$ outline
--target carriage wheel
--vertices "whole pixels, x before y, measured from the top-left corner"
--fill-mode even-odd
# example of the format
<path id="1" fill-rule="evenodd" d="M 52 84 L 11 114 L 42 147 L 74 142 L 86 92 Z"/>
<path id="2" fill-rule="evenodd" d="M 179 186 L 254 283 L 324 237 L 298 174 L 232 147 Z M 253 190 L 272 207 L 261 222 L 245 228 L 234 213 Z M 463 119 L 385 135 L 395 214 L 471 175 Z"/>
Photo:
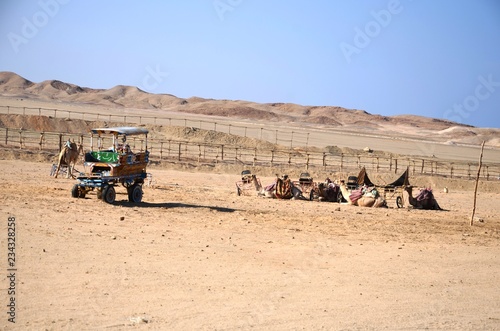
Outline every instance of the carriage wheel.
<path id="1" fill-rule="evenodd" d="M 114 187 L 111 185 L 107 185 L 103 187 L 102 192 L 102 200 L 107 203 L 111 204 L 115 202 L 116 197 L 116 193 Z"/>
<path id="2" fill-rule="evenodd" d="M 398 208 L 402 208 L 404 207 L 403 205 L 403 201 L 401 196 L 398 196 L 396 199 L 396 204 Z"/>
<path id="3" fill-rule="evenodd" d="M 128 190 L 128 198 L 130 202 L 139 203 L 142 201 L 143 192 L 141 186 L 137 184 L 133 184 Z"/>
<path id="4" fill-rule="evenodd" d="M 71 192 L 71 196 L 74 198 L 79 198 L 80 196 L 80 190 L 78 184 L 75 184 L 72 189 Z"/>

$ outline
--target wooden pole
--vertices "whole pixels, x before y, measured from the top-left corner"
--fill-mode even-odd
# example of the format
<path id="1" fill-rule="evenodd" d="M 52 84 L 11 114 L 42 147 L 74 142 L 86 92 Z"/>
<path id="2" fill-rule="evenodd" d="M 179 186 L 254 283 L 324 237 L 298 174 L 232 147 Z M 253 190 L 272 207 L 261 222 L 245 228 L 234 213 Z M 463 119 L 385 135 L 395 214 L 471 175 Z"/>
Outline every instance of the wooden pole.
<path id="1" fill-rule="evenodd" d="M 485 141 L 483 141 L 481 146 L 481 150 L 480 154 L 479 161 L 478 169 L 476 178 L 474 194 L 473 205 L 473 207 L 470 222 L 470 226 L 473 226 L 474 216 L 475 215 L 476 203 L 477 191 L 480 174 L 482 163 L 483 152 L 485 143 Z"/>

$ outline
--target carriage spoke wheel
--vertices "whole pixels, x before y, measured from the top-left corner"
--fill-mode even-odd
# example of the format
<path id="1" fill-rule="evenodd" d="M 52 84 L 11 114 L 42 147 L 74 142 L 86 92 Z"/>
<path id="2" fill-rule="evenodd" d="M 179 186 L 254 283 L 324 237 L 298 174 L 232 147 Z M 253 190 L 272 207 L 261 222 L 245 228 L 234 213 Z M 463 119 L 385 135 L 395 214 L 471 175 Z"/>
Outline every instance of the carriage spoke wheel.
<path id="1" fill-rule="evenodd" d="M 111 204 L 115 202 L 116 197 L 116 193 L 114 187 L 111 185 L 107 185 L 103 187 L 102 192 L 102 200 L 107 203 Z"/>
<path id="2" fill-rule="evenodd" d="M 128 188 L 128 197 L 130 202 L 139 203 L 142 201 L 143 191 L 142 193 L 142 188 L 140 185 L 136 184 L 135 184 Z"/>
<path id="3" fill-rule="evenodd" d="M 85 190 L 82 188 L 77 184 L 75 184 L 72 189 L 71 192 L 71 196 L 74 198 L 85 198 L 85 194 L 86 194 Z"/>

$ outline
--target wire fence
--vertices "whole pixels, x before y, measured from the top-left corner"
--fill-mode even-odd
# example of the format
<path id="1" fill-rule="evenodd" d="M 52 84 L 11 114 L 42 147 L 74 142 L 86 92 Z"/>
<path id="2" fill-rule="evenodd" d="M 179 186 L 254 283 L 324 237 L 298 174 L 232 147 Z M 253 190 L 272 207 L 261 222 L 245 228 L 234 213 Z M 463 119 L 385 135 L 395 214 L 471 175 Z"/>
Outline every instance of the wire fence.
<path id="1" fill-rule="evenodd" d="M 201 130 L 211 130 L 223 133 L 239 135 L 245 137 L 252 137 L 291 148 L 296 147 L 303 147 L 307 148 L 309 145 L 309 133 L 300 131 L 289 131 L 281 129 L 271 129 L 261 126 L 253 124 L 245 125 L 237 125 L 230 123 L 194 119 L 159 116 L 149 116 L 125 114 L 121 115 L 96 113 L 66 110 L 61 109 L 8 106 L 4 106 L 0 105 L 0 112 L 10 115 L 25 115 L 44 116 L 56 118 L 91 121 L 101 121 L 114 122 L 128 124 L 151 125 L 163 125 L 198 128 Z"/>
<path id="2" fill-rule="evenodd" d="M 258 166 L 262 167 L 291 168 L 331 172 L 356 172 L 364 166 L 370 172 L 399 174 L 408 168 L 411 175 L 443 176 L 453 178 L 464 178 L 471 179 L 477 175 L 478 162 L 449 162 L 423 158 L 401 157 L 382 157 L 368 153 L 355 155 L 340 153 L 312 152 L 289 149 L 267 149 L 252 147 L 183 141 L 178 140 L 148 139 L 147 143 L 151 162 L 164 163 L 162 162 L 209 164 L 227 164 L 238 165 L 242 168 Z M 56 153 L 62 148 L 64 142 L 69 139 L 77 141 L 83 145 L 85 150 L 90 150 L 90 135 L 55 132 L 43 132 L 6 128 L 0 128 L 0 145 L 11 148 L 45 151 Z M 480 176 L 482 180 L 493 180 L 500 179 L 500 164 L 483 164 Z M 133 151 L 143 151 L 146 147 L 146 143 L 143 139 L 136 137 L 130 137 L 128 142 Z M 105 140 L 102 146 L 106 146 Z"/>

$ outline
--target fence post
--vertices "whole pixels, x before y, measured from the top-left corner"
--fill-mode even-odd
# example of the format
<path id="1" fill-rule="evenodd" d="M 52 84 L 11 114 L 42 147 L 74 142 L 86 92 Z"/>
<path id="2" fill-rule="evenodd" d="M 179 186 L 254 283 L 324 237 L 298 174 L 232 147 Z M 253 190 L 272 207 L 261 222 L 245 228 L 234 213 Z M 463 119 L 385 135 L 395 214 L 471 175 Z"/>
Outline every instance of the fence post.
<path id="1" fill-rule="evenodd" d="M 221 161 L 225 160 L 224 159 L 224 145 L 221 145 Z"/>
<path id="2" fill-rule="evenodd" d="M 182 160 L 181 159 L 181 145 L 183 144 L 179 143 L 178 146 L 179 144 L 178 149 L 178 161 Z"/>
<path id="3" fill-rule="evenodd" d="M 162 161 L 163 147 L 163 141 L 161 141 L 160 144 L 160 162 Z"/>
<path id="4" fill-rule="evenodd" d="M 274 158 L 274 150 L 271 150 L 271 166 L 273 166 Z"/>
<path id="5" fill-rule="evenodd" d="M 255 148 L 254 151 L 253 165 L 255 168 L 255 166 L 257 159 L 257 148 Z M 246 128 L 245 129 L 246 131 Z"/>
<path id="6" fill-rule="evenodd" d="M 453 178 L 453 169 L 454 171 L 453 163 L 451 163 L 450 174 L 450 178 Z"/>
<path id="7" fill-rule="evenodd" d="M 201 146 L 202 145 L 198 144 L 199 151 L 198 156 L 198 163 L 202 162 L 201 161 L 201 157 L 202 155 L 201 150 Z"/>
<path id="8" fill-rule="evenodd" d="M 9 129 L 7 128 L 6 127 L 5 136 L 5 145 L 9 144 L 8 143 L 8 133 Z"/>
<path id="9" fill-rule="evenodd" d="M 323 152 L 322 162 L 322 166 L 325 167 L 326 167 L 326 152 Z"/>
<path id="10" fill-rule="evenodd" d="M 62 135 L 63 134 L 59 133 L 59 150 L 62 150 Z"/>
<path id="11" fill-rule="evenodd" d="M 310 159 L 310 155 L 308 152 L 307 156 L 306 165 L 306 170 L 309 170 L 309 163 Z"/>
<path id="12" fill-rule="evenodd" d="M 377 166 L 376 169 L 378 173 L 380 168 L 379 161 L 379 157 L 375 158 L 377 159 Z"/>
<path id="13" fill-rule="evenodd" d="M 392 171 L 392 155 L 390 155 L 390 160 L 389 171 Z"/>
<path id="14" fill-rule="evenodd" d="M 398 161 L 399 160 L 395 159 L 395 173 L 397 173 L 398 165 Z"/>
<path id="15" fill-rule="evenodd" d="M 22 148 L 22 130 L 19 130 L 19 142 L 20 146 L 19 146 L 21 150 Z"/>
<path id="16" fill-rule="evenodd" d="M 41 133 L 40 134 L 39 149 L 42 150 L 43 150 L 44 133 L 45 132 L 43 132 Z"/>

